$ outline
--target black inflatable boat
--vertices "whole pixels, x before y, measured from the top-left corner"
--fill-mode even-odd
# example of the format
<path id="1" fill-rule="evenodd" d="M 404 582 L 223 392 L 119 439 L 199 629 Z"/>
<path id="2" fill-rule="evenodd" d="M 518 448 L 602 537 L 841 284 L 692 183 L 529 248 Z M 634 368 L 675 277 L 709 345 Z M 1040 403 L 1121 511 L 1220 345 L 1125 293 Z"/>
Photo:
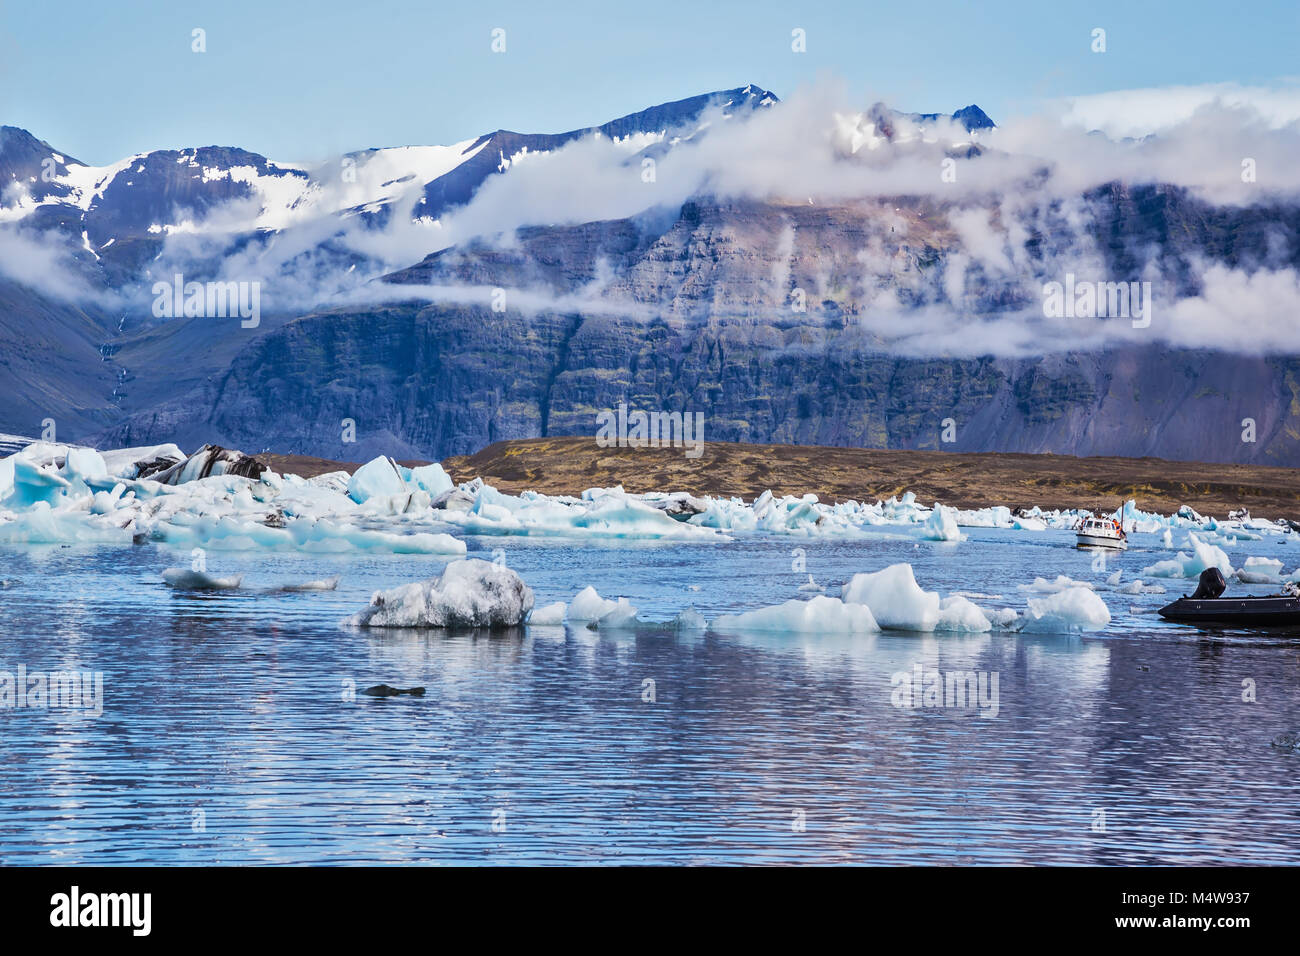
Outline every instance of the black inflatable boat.
<path id="1" fill-rule="evenodd" d="M 1185 596 L 1160 609 L 1159 614 L 1166 619 L 1180 623 L 1253 627 L 1300 627 L 1300 597 L 1292 595 L 1275 595 L 1255 597 L 1225 598 L 1226 582 L 1221 572 L 1215 567 L 1202 571 L 1197 590 L 1190 596 Z"/>

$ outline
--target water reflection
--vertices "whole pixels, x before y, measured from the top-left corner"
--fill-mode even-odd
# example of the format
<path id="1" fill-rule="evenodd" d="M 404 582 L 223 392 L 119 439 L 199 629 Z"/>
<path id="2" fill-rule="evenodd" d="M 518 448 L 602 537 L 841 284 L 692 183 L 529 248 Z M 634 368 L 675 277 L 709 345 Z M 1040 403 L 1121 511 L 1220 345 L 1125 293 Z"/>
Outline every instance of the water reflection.
<path id="1" fill-rule="evenodd" d="M 340 624 L 379 588 L 437 573 L 443 559 L 221 554 L 215 572 L 247 575 L 241 591 L 198 595 L 167 590 L 158 575 L 183 557 L 150 548 L 0 550 L 0 666 L 103 671 L 104 716 L 49 709 L 0 711 L 7 758 L 0 772 L 0 858 L 10 863 L 731 862 L 1087 863 L 1295 862 L 1299 849 L 1296 756 L 1268 746 L 1276 734 L 1300 729 L 1298 645 L 1291 640 L 1170 628 L 1150 614 L 1167 596 L 1102 592 L 1115 622 L 1102 636 L 873 634 L 864 636 L 678 632 L 660 624 L 607 632 L 568 626 L 490 633 L 353 629 Z M 975 531 L 956 549 L 883 538 L 848 542 L 737 541 L 710 547 L 655 546 L 577 549 L 555 542 L 495 541 L 546 604 L 594 584 L 604 597 L 625 597 L 660 622 L 692 604 L 708 618 L 798 596 L 789 550 L 799 545 L 819 583 L 832 584 L 898 560 L 910 560 L 923 587 L 1004 595 L 978 603 L 1024 608 L 1018 585 L 1046 573 L 1104 582 L 1066 539 Z M 998 713 L 894 706 L 892 675 L 913 670 L 998 674 Z M 356 692 L 374 684 L 426 688 L 424 697 L 369 698 Z M 341 574 L 337 591 L 281 592 L 277 586 Z M 1160 553 L 1124 556 L 1130 577 Z M 1242 700 L 1244 679 L 1254 681 L 1255 701 Z"/>

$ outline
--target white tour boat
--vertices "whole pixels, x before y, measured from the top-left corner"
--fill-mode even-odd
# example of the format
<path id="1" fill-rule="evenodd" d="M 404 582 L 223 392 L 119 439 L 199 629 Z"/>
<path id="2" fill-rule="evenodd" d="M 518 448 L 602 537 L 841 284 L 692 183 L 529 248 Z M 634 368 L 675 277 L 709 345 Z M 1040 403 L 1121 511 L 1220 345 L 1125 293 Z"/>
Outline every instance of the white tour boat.
<path id="1" fill-rule="evenodd" d="M 1099 517 L 1095 515 L 1089 515 L 1080 521 L 1076 527 L 1077 541 L 1076 546 L 1080 548 L 1105 548 L 1123 550 L 1127 549 L 1127 538 L 1120 521 L 1112 517 Z"/>

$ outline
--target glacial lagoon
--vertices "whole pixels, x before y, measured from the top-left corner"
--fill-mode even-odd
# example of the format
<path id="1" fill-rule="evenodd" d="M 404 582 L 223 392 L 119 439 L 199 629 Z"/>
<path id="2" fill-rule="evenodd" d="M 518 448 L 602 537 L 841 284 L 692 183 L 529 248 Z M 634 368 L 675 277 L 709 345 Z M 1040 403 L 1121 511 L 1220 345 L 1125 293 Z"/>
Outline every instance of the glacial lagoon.
<path id="1" fill-rule="evenodd" d="M 1133 533 L 1131 549 L 1098 568 L 1069 531 L 962 527 L 962 542 L 931 542 L 906 529 L 854 539 L 738 534 L 719 542 L 634 542 L 463 535 L 469 557 L 502 560 L 533 588 L 539 608 L 593 585 L 603 597 L 626 597 L 639 611 L 635 627 L 545 626 L 493 633 L 358 629 L 342 625 L 380 589 L 437 575 L 453 555 L 317 554 L 255 550 L 208 551 L 209 573 L 244 576 L 238 590 L 207 592 L 167 588 L 161 572 L 191 562 L 188 546 L 83 544 L 0 544 L 0 670 L 100 672 L 103 708 L 0 708 L 5 757 L 0 775 L 0 862 L 11 864 L 605 863 L 1258 864 L 1294 862 L 1300 850 L 1299 754 L 1272 741 L 1300 729 L 1300 638 L 1182 628 L 1162 622 L 1155 609 L 1195 586 L 1194 580 L 1146 578 L 1167 593 L 1125 593 L 1107 583 L 1118 569 L 1123 583 L 1171 553 L 1158 533 Z M 833 596 L 852 575 L 905 561 L 925 590 L 966 593 L 980 607 L 1025 609 L 1035 577 L 1091 583 L 1111 614 L 1109 625 L 1089 633 L 802 633 L 678 630 L 667 623 L 690 605 L 708 621 L 800 597 L 809 573 Z M 997 675 L 997 708 L 897 707 L 897 675 L 919 670 Z M 1297 538 L 1279 533 L 1223 546 L 1236 567 L 1249 555 L 1276 557 L 1289 572 L 1300 560 Z M 424 696 L 368 697 L 361 690 L 376 684 L 425 688 Z M 289 592 L 283 585 L 337 576 L 336 590 Z M 1233 583 L 1234 592 L 1266 593 L 1277 588 Z"/>

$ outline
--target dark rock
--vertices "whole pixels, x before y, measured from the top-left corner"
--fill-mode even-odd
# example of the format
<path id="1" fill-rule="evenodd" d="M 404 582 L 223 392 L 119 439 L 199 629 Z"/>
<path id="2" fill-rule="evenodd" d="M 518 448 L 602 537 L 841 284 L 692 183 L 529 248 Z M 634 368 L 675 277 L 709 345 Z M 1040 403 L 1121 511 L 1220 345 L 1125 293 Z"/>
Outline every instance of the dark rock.
<path id="1" fill-rule="evenodd" d="M 446 510 L 464 512 L 469 511 L 475 502 L 475 497 L 457 487 L 445 491 L 434 497 L 431 503 L 431 508 L 435 510 Z"/>
<path id="2" fill-rule="evenodd" d="M 425 687 L 415 687 L 407 689 L 399 689 L 386 684 L 378 684 L 365 689 L 359 692 L 365 696 L 380 697 L 390 697 L 402 695 L 420 697 L 424 695 Z"/>
<path id="3" fill-rule="evenodd" d="M 1280 749 L 1293 752 L 1300 752 L 1300 733 L 1284 733 L 1277 736 L 1271 741 L 1271 746 Z"/>
<path id="4" fill-rule="evenodd" d="M 264 463 L 239 451 L 226 449 L 219 445 L 206 444 L 188 458 L 152 476 L 152 480 L 165 484 L 174 485 L 215 475 L 231 475 L 259 479 L 268 468 Z"/>

